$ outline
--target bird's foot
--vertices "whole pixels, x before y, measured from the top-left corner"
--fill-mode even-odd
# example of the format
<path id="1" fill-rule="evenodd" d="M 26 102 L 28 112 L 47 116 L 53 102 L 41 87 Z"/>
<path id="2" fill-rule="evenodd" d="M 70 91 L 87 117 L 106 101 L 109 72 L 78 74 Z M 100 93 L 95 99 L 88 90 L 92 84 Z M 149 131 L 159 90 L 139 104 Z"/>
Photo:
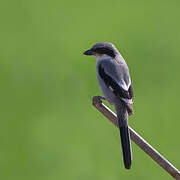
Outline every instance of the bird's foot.
<path id="1" fill-rule="evenodd" d="M 94 96 L 97 98 L 101 100 L 106 100 L 105 97 L 99 96 Z"/>
<path id="2" fill-rule="evenodd" d="M 93 102 L 96 103 L 102 104 L 102 100 L 106 100 L 104 97 L 100 96 L 94 96 L 93 98 Z"/>

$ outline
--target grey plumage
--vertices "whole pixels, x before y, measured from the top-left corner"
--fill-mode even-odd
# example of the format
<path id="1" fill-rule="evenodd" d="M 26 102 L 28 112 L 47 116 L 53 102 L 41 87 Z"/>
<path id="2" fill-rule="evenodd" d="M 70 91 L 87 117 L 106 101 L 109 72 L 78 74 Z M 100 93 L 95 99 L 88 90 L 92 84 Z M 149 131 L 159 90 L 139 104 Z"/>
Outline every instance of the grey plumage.
<path id="1" fill-rule="evenodd" d="M 112 90 L 108 87 L 104 88 L 104 86 L 105 82 L 102 79 L 99 74 L 99 66 L 100 66 L 104 69 L 105 73 L 111 77 L 123 90 L 128 91 L 129 88 L 131 84 L 131 80 L 129 75 L 129 71 L 127 66 L 125 62 L 121 56 L 119 54 L 119 58 L 118 56 L 115 58 L 107 57 L 98 59 L 96 66 L 97 78 L 99 82 L 101 90 L 102 90 L 103 94 L 107 94 L 105 96 L 109 102 L 109 103 L 113 105 L 116 104 L 117 100 L 119 103 L 119 99 L 114 95 L 114 92 L 112 95 Z"/>
<path id="2" fill-rule="evenodd" d="M 128 67 L 126 63 L 123 58 L 113 44 L 105 42 L 106 43 L 99 43 L 95 44 L 92 48 L 84 53 L 86 55 L 92 55 L 96 56 L 97 60 L 96 67 L 97 77 L 101 90 L 104 95 L 106 100 L 115 107 L 117 114 L 120 131 L 123 156 L 124 164 L 127 169 L 130 169 L 131 165 L 132 158 L 131 151 L 131 147 L 129 134 L 128 123 L 128 113 L 129 115 L 133 114 L 132 104 L 133 102 L 133 91 Z"/>

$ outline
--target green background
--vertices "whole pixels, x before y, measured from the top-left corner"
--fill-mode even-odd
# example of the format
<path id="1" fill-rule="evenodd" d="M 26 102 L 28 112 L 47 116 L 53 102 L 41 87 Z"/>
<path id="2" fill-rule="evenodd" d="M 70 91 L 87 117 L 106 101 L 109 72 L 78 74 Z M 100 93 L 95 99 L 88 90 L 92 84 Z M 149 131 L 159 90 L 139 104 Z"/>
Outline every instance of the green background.
<path id="1" fill-rule="evenodd" d="M 1 0 L 0 5 L 0 129 L 0 179 L 5 180 L 94 180 L 144 179 L 148 180 L 155 179 L 173 179 L 169 175 L 133 143 L 133 165 L 130 171 L 125 170 L 123 166 L 118 129 L 106 120 L 91 104 L 92 95 L 101 95 L 96 79 L 95 66 L 95 58 L 83 56 L 82 53 L 89 48 L 96 42 L 107 41 L 114 43 L 128 63 L 135 91 L 135 115 L 130 118 L 130 125 L 141 135 L 178 168 L 180 168 L 180 159 L 179 154 L 180 148 L 179 133 L 180 117 L 180 103 L 179 99 L 180 85 L 179 81 L 180 73 L 180 4 L 178 0 L 168 1 L 164 0 L 138 1 L 121 0 L 110 1 L 94 0 L 88 1 L 78 0 L 74 1 L 62 0 Z"/>

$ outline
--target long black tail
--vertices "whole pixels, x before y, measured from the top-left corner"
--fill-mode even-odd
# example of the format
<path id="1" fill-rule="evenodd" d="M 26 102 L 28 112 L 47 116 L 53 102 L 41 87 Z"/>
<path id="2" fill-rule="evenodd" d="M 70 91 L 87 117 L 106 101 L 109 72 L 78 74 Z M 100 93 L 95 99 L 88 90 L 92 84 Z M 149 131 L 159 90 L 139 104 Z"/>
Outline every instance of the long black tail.
<path id="1" fill-rule="evenodd" d="M 119 126 L 120 132 L 121 141 L 123 157 L 124 165 L 126 169 L 130 169 L 132 161 L 132 155 L 130 139 L 128 124 L 128 118 L 127 111 L 122 109 L 118 110 L 117 109 L 117 114 Z"/>
<path id="2" fill-rule="evenodd" d="M 131 147 L 129 134 L 129 130 L 128 127 L 122 126 L 124 127 L 120 127 L 120 131 L 121 141 L 123 156 L 124 165 L 126 169 L 130 169 L 132 160 Z"/>

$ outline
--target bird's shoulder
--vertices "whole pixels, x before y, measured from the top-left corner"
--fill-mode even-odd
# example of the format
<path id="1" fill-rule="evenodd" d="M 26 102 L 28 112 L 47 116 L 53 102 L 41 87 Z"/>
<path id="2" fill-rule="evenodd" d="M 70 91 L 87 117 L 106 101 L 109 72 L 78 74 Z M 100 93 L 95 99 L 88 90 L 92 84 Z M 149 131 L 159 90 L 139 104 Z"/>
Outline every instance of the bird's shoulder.
<path id="1" fill-rule="evenodd" d="M 117 65 L 113 59 L 107 58 L 105 59 L 103 59 L 99 61 L 99 66 L 100 66 L 106 70 L 104 71 L 114 70 L 115 69 Z"/>
<path id="2" fill-rule="evenodd" d="M 118 61 L 114 59 L 103 59 L 99 62 L 98 66 L 101 66 L 108 74 L 111 73 L 115 74 L 117 76 L 121 76 L 128 75 L 129 77 L 129 70 L 127 64 L 126 65 L 125 61 Z"/>
<path id="3" fill-rule="evenodd" d="M 114 59 L 104 59 L 99 62 L 99 66 L 98 67 L 99 71 L 103 71 L 102 70 L 113 79 L 122 87 L 123 87 L 123 89 L 127 90 L 129 87 L 131 83 L 130 74 L 129 76 L 129 71 L 128 67 L 126 63 L 122 61 L 118 61 Z"/>

